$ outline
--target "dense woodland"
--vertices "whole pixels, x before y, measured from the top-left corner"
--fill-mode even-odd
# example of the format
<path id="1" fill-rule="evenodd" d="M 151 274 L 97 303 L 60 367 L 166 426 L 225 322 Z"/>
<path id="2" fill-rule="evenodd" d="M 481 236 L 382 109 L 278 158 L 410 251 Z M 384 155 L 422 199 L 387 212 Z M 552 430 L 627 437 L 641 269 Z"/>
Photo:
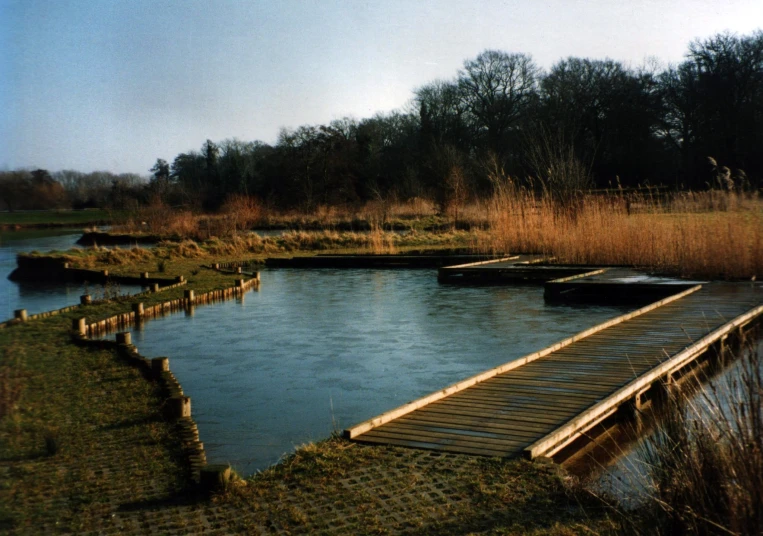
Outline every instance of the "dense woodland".
<path id="1" fill-rule="evenodd" d="M 615 188 L 649 184 L 696 190 L 713 188 L 743 190 L 759 189 L 763 170 L 763 31 L 747 36 L 721 34 L 691 43 L 682 64 L 663 68 L 647 65 L 635 69 L 615 61 L 574 58 L 561 59 L 545 73 L 528 54 L 488 50 L 467 61 L 451 80 L 437 80 L 414 90 L 414 98 L 405 108 L 363 119 L 344 118 L 325 125 L 307 125 L 281 131 L 274 145 L 236 140 L 205 141 L 199 150 L 179 154 L 169 160 L 157 159 L 147 183 L 136 176 L 78 172 L 16 171 L 0 173 L 0 209 L 103 206 L 127 207 L 160 199 L 171 205 L 216 210 L 230 195 L 247 194 L 272 207 L 311 210 L 320 205 L 356 204 L 370 200 L 427 197 L 444 206 L 452 200 L 490 194 L 497 178 L 510 179 L 531 187 L 566 195 L 592 188 Z"/>

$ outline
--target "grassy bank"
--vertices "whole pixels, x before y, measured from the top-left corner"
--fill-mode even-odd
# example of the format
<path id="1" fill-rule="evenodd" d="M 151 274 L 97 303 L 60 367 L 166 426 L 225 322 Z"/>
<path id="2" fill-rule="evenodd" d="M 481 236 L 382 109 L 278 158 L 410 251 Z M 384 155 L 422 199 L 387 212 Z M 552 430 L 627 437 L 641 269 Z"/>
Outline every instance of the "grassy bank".
<path id="1" fill-rule="evenodd" d="M 254 233 L 243 232 L 227 238 L 213 238 L 203 241 L 185 240 L 178 242 L 161 242 L 154 248 L 112 248 L 102 247 L 78 248 L 63 252 L 32 253 L 31 255 L 49 255 L 63 257 L 75 267 L 86 268 L 109 268 L 112 273 L 134 275 L 146 271 L 151 273 L 178 272 L 188 277 L 200 271 L 199 265 L 204 263 L 248 260 L 256 263 L 272 257 L 329 253 L 357 254 L 366 253 L 402 253 L 423 249 L 429 250 L 459 248 L 473 248 L 479 236 L 474 232 L 464 231 L 451 231 L 432 233 L 415 231 L 404 234 L 377 229 L 367 233 L 327 231 L 290 231 L 280 236 L 262 237 Z"/>

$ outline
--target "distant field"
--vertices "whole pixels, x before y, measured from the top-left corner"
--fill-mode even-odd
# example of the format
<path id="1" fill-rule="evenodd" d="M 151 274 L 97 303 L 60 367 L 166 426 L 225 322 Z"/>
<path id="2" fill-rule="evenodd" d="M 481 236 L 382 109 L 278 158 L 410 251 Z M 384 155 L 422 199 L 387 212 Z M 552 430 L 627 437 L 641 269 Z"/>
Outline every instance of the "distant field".
<path id="1" fill-rule="evenodd" d="M 85 210 L 68 210 L 0 212 L 0 226 L 57 226 L 82 225 L 100 223 L 113 223 L 125 221 L 127 213 L 123 211 L 111 211 L 99 209 L 87 209 Z"/>

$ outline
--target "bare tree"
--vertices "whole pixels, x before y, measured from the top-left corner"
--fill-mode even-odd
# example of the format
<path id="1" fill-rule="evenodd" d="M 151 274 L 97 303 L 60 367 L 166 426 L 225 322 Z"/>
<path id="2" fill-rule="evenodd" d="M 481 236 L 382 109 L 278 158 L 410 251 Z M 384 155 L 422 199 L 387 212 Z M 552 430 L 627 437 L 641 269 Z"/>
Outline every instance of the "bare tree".
<path id="1" fill-rule="evenodd" d="M 486 134 L 489 148 L 501 152 L 501 142 L 505 134 L 512 125 L 516 123 L 531 102 L 536 90 L 539 70 L 529 55 L 518 53 L 508 53 L 495 50 L 486 50 L 473 60 L 467 60 L 458 75 L 458 85 L 465 103 L 478 128 Z"/>

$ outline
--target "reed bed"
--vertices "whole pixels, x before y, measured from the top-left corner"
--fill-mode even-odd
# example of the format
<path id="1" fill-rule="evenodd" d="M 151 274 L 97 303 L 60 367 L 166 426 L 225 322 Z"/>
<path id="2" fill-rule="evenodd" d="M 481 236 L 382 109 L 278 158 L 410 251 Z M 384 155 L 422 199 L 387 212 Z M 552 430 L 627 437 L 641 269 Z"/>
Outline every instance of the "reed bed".
<path id="1" fill-rule="evenodd" d="M 529 191 L 507 189 L 496 193 L 489 206 L 490 231 L 481 235 L 479 249 L 495 253 L 538 253 L 553 256 L 560 262 L 576 264 L 627 265 L 684 276 L 735 279 L 747 279 L 763 273 L 763 203 L 759 197 L 722 192 L 687 193 L 668 201 L 651 199 L 647 196 L 581 196 L 561 203 L 548 195 L 537 195 Z"/>

